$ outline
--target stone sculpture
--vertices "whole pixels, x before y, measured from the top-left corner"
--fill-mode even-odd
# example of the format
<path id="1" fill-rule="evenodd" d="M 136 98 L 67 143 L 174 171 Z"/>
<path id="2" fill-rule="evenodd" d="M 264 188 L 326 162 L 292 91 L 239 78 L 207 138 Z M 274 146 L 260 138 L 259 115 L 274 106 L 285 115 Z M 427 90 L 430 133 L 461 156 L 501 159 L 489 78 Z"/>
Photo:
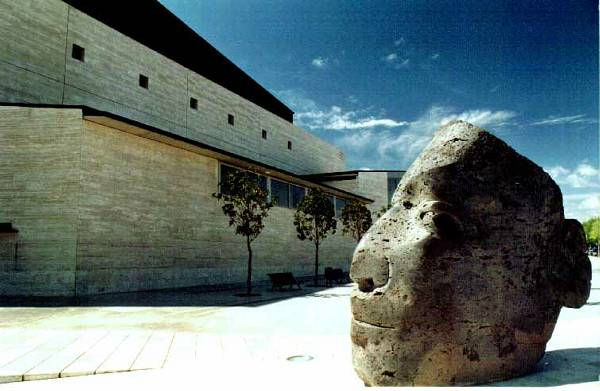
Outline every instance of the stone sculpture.
<path id="1" fill-rule="evenodd" d="M 463 121 L 454 121 L 441 128 L 404 176 L 394 195 L 391 208 L 370 229 L 356 248 L 351 267 L 351 278 L 358 284 L 351 296 L 353 318 L 351 332 L 354 368 L 366 385 L 382 386 L 427 385 L 465 385 L 489 382 L 518 376 L 532 371 L 543 355 L 562 306 L 577 308 L 585 304 L 590 292 L 591 266 L 586 254 L 583 229 L 578 221 L 564 219 L 561 192 L 550 176 L 539 167 L 487 132 Z"/>

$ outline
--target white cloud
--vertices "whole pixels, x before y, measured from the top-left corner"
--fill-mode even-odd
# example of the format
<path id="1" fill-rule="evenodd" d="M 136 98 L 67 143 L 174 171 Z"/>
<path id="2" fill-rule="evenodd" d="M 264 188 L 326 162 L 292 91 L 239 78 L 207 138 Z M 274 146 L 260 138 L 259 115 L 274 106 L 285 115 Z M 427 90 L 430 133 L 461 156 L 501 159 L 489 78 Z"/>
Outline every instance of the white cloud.
<path id="1" fill-rule="evenodd" d="M 322 68 L 326 66 L 328 62 L 328 58 L 318 57 L 316 58 L 314 58 L 311 63 L 312 65 L 318 68 Z"/>
<path id="2" fill-rule="evenodd" d="M 434 53 L 434 54 L 430 56 L 430 57 L 431 60 L 435 60 L 439 58 L 440 56 L 440 54 L 438 53 Z"/>
<path id="3" fill-rule="evenodd" d="M 354 142 L 358 145 L 368 142 L 375 145 L 377 156 L 372 159 L 378 158 L 380 164 L 397 168 L 406 169 L 429 142 L 437 129 L 449 121 L 461 119 L 483 127 L 495 127 L 502 126 L 517 115 L 515 112 L 504 110 L 495 111 L 485 109 L 469 110 L 461 112 L 457 112 L 450 108 L 441 106 L 432 106 L 428 111 L 398 132 L 385 131 L 373 132 L 366 132 L 359 135 L 354 135 L 354 140 L 349 137 L 342 141 L 347 144 Z"/>
<path id="4" fill-rule="evenodd" d="M 577 193 L 575 194 L 568 194 L 563 196 L 565 217 L 570 218 L 577 219 L 582 222 L 587 220 L 592 217 L 600 216 L 600 193 Z"/>
<path id="5" fill-rule="evenodd" d="M 573 188 L 593 188 L 600 187 L 600 170 L 585 162 L 581 162 L 576 168 L 571 170 L 559 165 L 545 169 L 555 181 L 557 184 L 562 185 L 569 186 Z"/>
<path id="6" fill-rule="evenodd" d="M 398 57 L 396 53 L 390 53 L 390 54 L 384 57 L 384 60 L 388 62 L 394 62 Z"/>
<path id="7" fill-rule="evenodd" d="M 353 104 L 354 104 L 358 103 L 359 99 L 355 97 L 357 96 L 351 95 L 350 94 L 347 98 L 347 101 Z"/>
<path id="8" fill-rule="evenodd" d="M 404 37 L 400 37 L 400 38 L 394 41 L 394 45 L 397 46 L 399 46 L 405 43 L 406 41 Z"/>
<path id="9" fill-rule="evenodd" d="M 550 116 L 542 120 L 534 122 L 530 125 L 538 126 L 543 125 L 549 126 L 571 124 L 590 124 L 597 123 L 597 120 L 589 118 L 582 114 L 577 115 L 569 116 L 561 116 L 563 117 L 555 116 Z"/>
<path id="10" fill-rule="evenodd" d="M 333 106 L 328 110 L 324 110 L 314 109 L 306 111 L 298 112 L 295 117 L 299 125 L 313 130 L 317 129 L 334 130 L 353 130 L 380 127 L 393 128 L 407 125 L 409 122 L 402 121 L 398 121 L 388 118 L 378 118 L 374 116 L 363 116 L 361 112 L 355 111 L 345 111 L 341 108 L 337 106 Z"/>
<path id="11" fill-rule="evenodd" d="M 405 59 L 400 62 L 401 63 L 395 64 L 394 68 L 396 69 L 400 69 L 408 67 L 410 61 L 409 59 Z"/>

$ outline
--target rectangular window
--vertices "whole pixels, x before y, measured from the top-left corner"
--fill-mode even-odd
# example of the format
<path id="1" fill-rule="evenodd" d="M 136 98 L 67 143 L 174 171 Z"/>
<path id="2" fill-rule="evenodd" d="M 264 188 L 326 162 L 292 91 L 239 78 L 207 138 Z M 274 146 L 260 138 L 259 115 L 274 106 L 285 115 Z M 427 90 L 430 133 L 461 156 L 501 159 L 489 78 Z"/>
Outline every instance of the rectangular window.
<path id="1" fill-rule="evenodd" d="M 267 137 L 267 131 L 263 129 L 262 132 L 262 139 L 265 139 L 266 141 Z"/>
<path id="2" fill-rule="evenodd" d="M 289 184 L 272 179 L 271 180 L 271 200 L 274 205 L 282 207 L 289 207 Z"/>
<path id="3" fill-rule="evenodd" d="M 139 86 L 143 88 L 148 89 L 149 87 L 149 78 L 146 76 L 142 74 L 140 74 L 139 77 Z"/>
<path id="4" fill-rule="evenodd" d="M 233 126 L 234 124 L 234 116 L 232 114 L 228 114 L 228 124 Z"/>
<path id="5" fill-rule="evenodd" d="M 190 108 L 196 110 L 198 109 L 198 100 L 192 97 L 191 99 L 190 97 Z"/>
<path id="6" fill-rule="evenodd" d="M 263 176 L 259 176 L 259 184 L 260 188 L 268 192 L 267 181 L 267 177 Z"/>
<path id="7" fill-rule="evenodd" d="M 237 172 L 239 170 L 233 167 L 225 165 L 221 165 L 220 168 L 220 192 L 224 194 L 229 194 L 230 188 L 228 182 L 228 176 L 233 173 Z"/>
<path id="8" fill-rule="evenodd" d="M 292 142 L 290 141 L 288 141 L 287 146 L 288 150 L 292 150 Z"/>
<path id="9" fill-rule="evenodd" d="M 341 218 L 342 214 L 342 210 L 346 204 L 346 200 L 336 197 L 336 204 L 335 202 L 336 210 L 336 217 Z"/>
<path id="10" fill-rule="evenodd" d="M 297 208 L 301 201 L 304 199 L 305 195 L 305 190 L 304 188 L 293 185 L 291 185 L 291 190 L 292 188 L 291 195 L 291 207 L 293 208 Z"/>
<path id="11" fill-rule="evenodd" d="M 330 203 L 330 205 L 335 215 L 335 201 L 334 196 L 328 196 Z"/>
<path id="12" fill-rule="evenodd" d="M 82 62 L 86 61 L 85 60 L 85 49 L 77 44 L 73 44 L 72 47 L 72 58 Z"/>

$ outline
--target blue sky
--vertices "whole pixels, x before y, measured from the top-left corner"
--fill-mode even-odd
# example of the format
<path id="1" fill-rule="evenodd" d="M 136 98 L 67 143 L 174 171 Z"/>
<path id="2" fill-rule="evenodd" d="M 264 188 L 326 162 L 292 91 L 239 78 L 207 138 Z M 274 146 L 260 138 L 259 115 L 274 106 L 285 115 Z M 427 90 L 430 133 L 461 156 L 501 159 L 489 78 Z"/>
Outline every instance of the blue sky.
<path id="1" fill-rule="evenodd" d="M 160 0 L 164 5 L 240 67 L 295 111 L 295 124 L 337 145 L 345 152 L 349 169 L 406 169 L 442 123 L 455 118 L 465 119 L 490 131 L 549 172 L 561 187 L 564 196 L 566 216 L 581 219 L 600 214 L 598 103 L 598 6 L 594 0 L 449 1 L 245 0 Z"/>

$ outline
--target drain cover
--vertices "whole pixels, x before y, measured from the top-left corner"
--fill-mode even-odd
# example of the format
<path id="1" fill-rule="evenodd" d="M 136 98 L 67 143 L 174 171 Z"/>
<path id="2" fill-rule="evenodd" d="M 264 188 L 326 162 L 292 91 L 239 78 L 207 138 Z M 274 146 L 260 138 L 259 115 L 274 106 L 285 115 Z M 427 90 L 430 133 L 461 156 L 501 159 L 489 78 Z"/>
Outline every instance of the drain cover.
<path id="1" fill-rule="evenodd" d="M 292 362 L 307 362 L 313 360 L 313 357 L 309 355 L 296 355 L 288 357 L 287 356 L 286 360 Z"/>

